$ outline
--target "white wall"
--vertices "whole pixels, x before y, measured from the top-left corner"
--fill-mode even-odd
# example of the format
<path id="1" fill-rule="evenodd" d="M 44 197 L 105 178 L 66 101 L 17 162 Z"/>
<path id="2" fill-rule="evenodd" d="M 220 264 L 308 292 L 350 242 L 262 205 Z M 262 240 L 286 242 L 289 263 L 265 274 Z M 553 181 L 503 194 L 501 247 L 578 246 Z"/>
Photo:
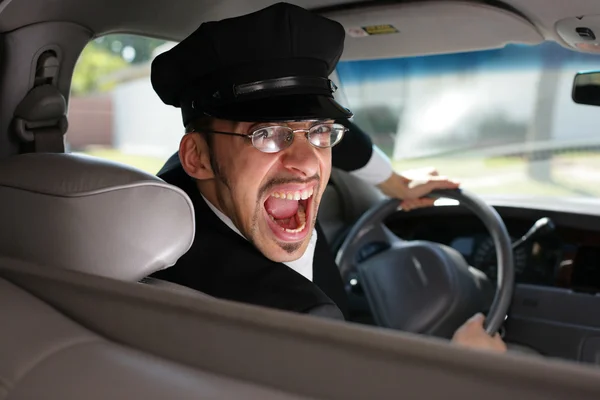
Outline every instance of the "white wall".
<path id="1" fill-rule="evenodd" d="M 165 158 L 177 151 L 184 129 L 179 108 L 165 105 L 155 93 L 148 78 L 142 78 L 118 85 L 113 92 L 114 132 L 114 139 L 115 147 L 124 152 L 132 154 L 150 155 Z"/>

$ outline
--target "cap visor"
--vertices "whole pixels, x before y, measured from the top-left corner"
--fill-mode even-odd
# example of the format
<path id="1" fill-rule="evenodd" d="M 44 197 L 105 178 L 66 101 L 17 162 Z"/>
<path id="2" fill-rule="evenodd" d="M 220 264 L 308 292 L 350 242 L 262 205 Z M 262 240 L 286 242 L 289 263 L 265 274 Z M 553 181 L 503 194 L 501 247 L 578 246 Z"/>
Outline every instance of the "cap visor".
<path id="1" fill-rule="evenodd" d="M 332 98 L 320 95 L 296 95 L 274 96 L 266 98 L 236 103 L 212 109 L 205 109 L 204 111 L 211 116 L 217 118 L 235 121 L 258 122 L 307 120 L 310 119 L 327 119 L 350 118 L 353 114 L 347 109 L 343 107 Z"/>

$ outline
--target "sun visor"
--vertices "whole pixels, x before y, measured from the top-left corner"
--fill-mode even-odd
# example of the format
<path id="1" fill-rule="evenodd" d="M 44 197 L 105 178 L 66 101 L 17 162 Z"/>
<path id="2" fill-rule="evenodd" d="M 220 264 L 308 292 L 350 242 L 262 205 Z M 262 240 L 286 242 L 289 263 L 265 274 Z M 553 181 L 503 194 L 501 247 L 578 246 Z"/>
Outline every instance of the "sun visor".
<path id="1" fill-rule="evenodd" d="M 325 12 L 324 15 L 341 23 L 346 29 L 345 49 L 341 59 L 345 60 L 382 58 L 463 52 L 496 48 L 501 48 L 510 43 L 537 44 L 544 40 L 533 24 L 517 14 L 503 9 L 488 5 L 475 3 L 443 1 L 429 1 L 372 7 L 359 7 L 348 10 Z"/>

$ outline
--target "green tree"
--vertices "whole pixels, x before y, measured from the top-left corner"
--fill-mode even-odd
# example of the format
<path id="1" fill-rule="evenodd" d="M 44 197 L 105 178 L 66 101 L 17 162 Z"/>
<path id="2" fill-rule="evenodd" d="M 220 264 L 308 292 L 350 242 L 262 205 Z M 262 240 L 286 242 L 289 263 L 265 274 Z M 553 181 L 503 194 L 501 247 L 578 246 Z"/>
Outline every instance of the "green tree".
<path id="1" fill-rule="evenodd" d="M 72 81 L 72 94 L 77 95 L 107 91 L 114 87 L 115 82 L 106 79 L 110 74 L 134 64 L 142 64 L 151 60 L 154 50 L 168 41 L 136 35 L 120 34 L 111 34 L 96 39 L 88 44 L 81 54 L 75 69 Z"/>
<path id="2" fill-rule="evenodd" d="M 112 34 L 98 38 L 94 42 L 98 47 L 106 50 L 114 54 L 122 57 L 133 64 L 148 62 L 152 57 L 153 51 L 158 47 L 167 42 L 165 40 L 150 38 L 138 35 L 124 34 Z"/>
<path id="3" fill-rule="evenodd" d="M 114 82 L 106 82 L 103 78 L 109 74 L 121 69 L 125 68 L 129 65 L 123 58 L 108 51 L 98 46 L 94 42 L 90 42 L 83 50 L 79 58 L 75 68 L 72 80 L 71 88 L 73 95 L 81 95 L 96 92 L 101 92 L 110 90 L 114 86 Z"/>

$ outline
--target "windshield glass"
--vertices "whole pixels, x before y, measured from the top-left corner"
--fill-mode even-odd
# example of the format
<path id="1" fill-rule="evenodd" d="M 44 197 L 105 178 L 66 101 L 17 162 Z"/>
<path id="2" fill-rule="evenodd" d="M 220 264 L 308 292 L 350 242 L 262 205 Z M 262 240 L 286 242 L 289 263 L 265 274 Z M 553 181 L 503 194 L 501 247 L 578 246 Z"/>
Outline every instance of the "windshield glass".
<path id="1" fill-rule="evenodd" d="M 545 43 L 537 46 L 512 45 L 496 50 L 420 57 L 341 62 L 337 70 L 341 88 L 347 104 L 355 114 L 354 121 L 369 133 L 377 145 L 391 157 L 398 171 L 434 165 L 442 175 L 460 179 L 463 187 L 479 194 L 596 197 L 600 192 L 600 108 L 573 103 L 571 92 L 575 74 L 583 70 L 598 69 L 600 57 L 571 51 L 553 43 Z"/>

